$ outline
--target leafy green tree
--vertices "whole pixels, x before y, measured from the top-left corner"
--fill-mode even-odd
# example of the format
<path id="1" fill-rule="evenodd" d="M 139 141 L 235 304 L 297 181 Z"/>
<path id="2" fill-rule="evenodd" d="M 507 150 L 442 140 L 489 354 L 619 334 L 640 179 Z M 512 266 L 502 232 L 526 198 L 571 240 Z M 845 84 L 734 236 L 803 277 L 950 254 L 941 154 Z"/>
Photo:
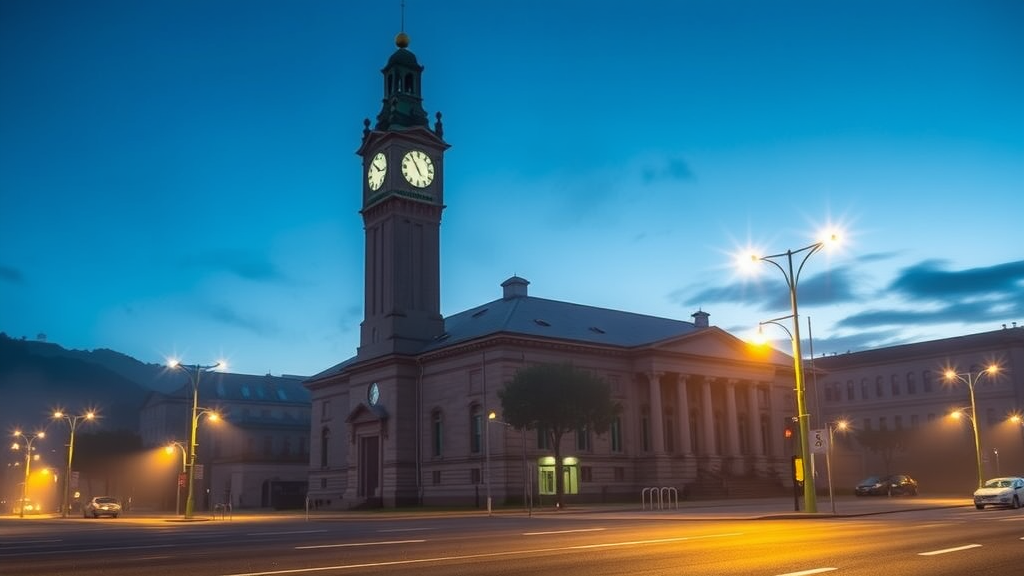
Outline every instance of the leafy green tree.
<path id="1" fill-rule="evenodd" d="M 891 474 L 893 461 L 898 453 L 905 452 L 911 440 L 911 436 L 907 430 L 857 430 L 855 436 L 859 444 L 873 453 L 881 457 L 885 470 L 885 474 Z"/>
<path id="2" fill-rule="evenodd" d="M 568 364 L 539 364 L 520 369 L 498 392 L 502 407 L 502 419 L 516 429 L 537 430 L 545 434 L 554 452 L 557 507 L 564 508 L 564 482 L 561 449 L 561 439 L 566 433 L 585 428 L 599 434 L 605 433 L 621 411 L 621 406 L 612 400 L 610 385 L 601 377 Z"/>

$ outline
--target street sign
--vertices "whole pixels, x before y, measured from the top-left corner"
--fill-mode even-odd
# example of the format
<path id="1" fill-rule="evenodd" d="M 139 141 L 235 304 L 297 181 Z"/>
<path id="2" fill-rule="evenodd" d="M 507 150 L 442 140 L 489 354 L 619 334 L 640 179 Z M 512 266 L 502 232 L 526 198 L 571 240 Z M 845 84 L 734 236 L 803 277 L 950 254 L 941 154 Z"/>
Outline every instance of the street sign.
<path id="1" fill-rule="evenodd" d="M 204 476 L 204 471 L 203 464 L 194 464 L 194 478 L 197 480 L 203 480 Z"/>
<path id="2" fill-rule="evenodd" d="M 79 471 L 72 471 L 70 478 L 70 488 L 78 488 L 79 484 Z"/>
<path id="3" fill-rule="evenodd" d="M 829 446 L 829 438 L 828 431 L 824 429 L 816 429 L 811 431 L 810 444 L 811 453 L 822 454 L 827 453 Z"/>

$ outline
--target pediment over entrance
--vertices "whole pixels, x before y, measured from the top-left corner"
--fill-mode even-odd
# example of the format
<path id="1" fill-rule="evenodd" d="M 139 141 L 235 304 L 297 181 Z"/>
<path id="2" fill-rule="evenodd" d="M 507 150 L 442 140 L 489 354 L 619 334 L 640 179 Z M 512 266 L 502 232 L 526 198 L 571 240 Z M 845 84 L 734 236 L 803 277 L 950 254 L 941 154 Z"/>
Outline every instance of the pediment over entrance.
<path id="1" fill-rule="evenodd" d="M 750 360 L 785 365 L 793 363 L 791 357 L 770 347 L 759 346 L 743 341 L 716 327 L 711 327 L 697 332 L 656 342 L 649 347 L 651 351 L 683 354 L 732 360 Z"/>
<path id="2" fill-rule="evenodd" d="M 375 406 L 371 406 L 361 403 L 352 410 L 346 419 L 346 423 L 349 424 L 349 428 L 351 440 L 354 441 L 358 430 L 371 427 L 378 428 L 383 437 L 387 438 L 387 425 L 389 414 L 385 408 L 379 405 Z"/>

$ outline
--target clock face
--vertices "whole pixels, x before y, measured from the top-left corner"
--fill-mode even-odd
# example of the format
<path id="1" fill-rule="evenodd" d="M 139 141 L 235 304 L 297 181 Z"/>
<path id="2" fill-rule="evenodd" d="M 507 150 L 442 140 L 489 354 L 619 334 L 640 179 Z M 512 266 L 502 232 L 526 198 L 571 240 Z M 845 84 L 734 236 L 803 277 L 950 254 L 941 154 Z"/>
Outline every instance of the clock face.
<path id="1" fill-rule="evenodd" d="M 368 387 L 367 394 L 367 400 L 370 405 L 374 406 L 378 403 L 380 396 L 380 392 L 378 384 L 375 382 Z"/>
<path id="2" fill-rule="evenodd" d="M 414 186 L 421 188 L 425 188 L 432 183 L 434 176 L 434 166 L 430 157 L 425 153 L 419 150 L 413 150 L 406 153 L 403 157 L 401 165 L 403 175 L 408 182 Z"/>
<path id="3" fill-rule="evenodd" d="M 377 153 L 370 163 L 367 173 L 368 184 L 370 189 L 374 191 L 378 190 L 383 185 L 387 170 L 387 159 L 383 153 Z"/>

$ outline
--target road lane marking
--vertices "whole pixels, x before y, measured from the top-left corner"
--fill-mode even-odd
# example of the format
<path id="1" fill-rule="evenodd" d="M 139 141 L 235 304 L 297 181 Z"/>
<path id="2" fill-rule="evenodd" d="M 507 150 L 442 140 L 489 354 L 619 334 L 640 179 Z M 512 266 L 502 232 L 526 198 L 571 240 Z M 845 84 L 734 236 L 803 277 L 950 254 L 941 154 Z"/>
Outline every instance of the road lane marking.
<path id="1" fill-rule="evenodd" d="M 348 547 L 356 547 L 380 545 L 393 545 L 398 544 L 421 543 L 427 541 L 420 539 L 418 540 L 385 541 L 334 544 L 299 546 L 295 547 L 296 550 L 309 549 L 335 548 Z"/>
<path id="2" fill-rule="evenodd" d="M 583 545 L 563 547 L 475 554 L 417 559 L 401 560 L 358 564 L 323 566 L 307 568 L 228 574 L 220 576 L 274 576 L 288 574 L 312 573 L 336 570 L 344 570 L 402 565 L 447 562 L 461 560 L 523 555 L 554 552 L 561 552 L 569 550 L 580 550 L 621 546 L 626 545 L 653 544 L 745 535 L 741 532 L 687 537 L 681 537 L 662 539 L 589 545 Z"/>
<path id="3" fill-rule="evenodd" d="M 247 536 L 256 536 L 279 535 L 304 534 L 317 533 L 323 533 L 328 531 L 325 529 L 316 529 L 314 530 L 304 530 L 286 531 L 264 532 L 248 533 Z"/>
<path id="4" fill-rule="evenodd" d="M 827 572 L 834 571 L 838 569 L 834 567 L 822 567 L 824 568 L 819 568 L 787 573 L 778 575 L 776 576 L 805 576 Z"/>
<path id="5" fill-rule="evenodd" d="M 592 528 L 590 529 L 577 529 L 556 531 L 534 532 L 530 532 L 524 533 L 521 535 L 528 536 L 547 535 L 558 534 L 575 533 L 590 532 L 603 531 L 607 529 L 603 528 Z"/>
<path id="6" fill-rule="evenodd" d="M 377 530 L 378 533 L 408 532 L 417 531 L 428 531 L 435 530 L 437 528 L 423 527 L 421 528 L 413 528 L 391 529 L 387 529 Z"/>
<path id="7" fill-rule="evenodd" d="M 930 556 L 937 555 L 959 551 L 970 549 L 983 546 L 979 544 L 970 544 L 968 545 L 962 546 L 938 550 L 926 552 L 919 553 L 918 555 L 925 556 Z"/>

